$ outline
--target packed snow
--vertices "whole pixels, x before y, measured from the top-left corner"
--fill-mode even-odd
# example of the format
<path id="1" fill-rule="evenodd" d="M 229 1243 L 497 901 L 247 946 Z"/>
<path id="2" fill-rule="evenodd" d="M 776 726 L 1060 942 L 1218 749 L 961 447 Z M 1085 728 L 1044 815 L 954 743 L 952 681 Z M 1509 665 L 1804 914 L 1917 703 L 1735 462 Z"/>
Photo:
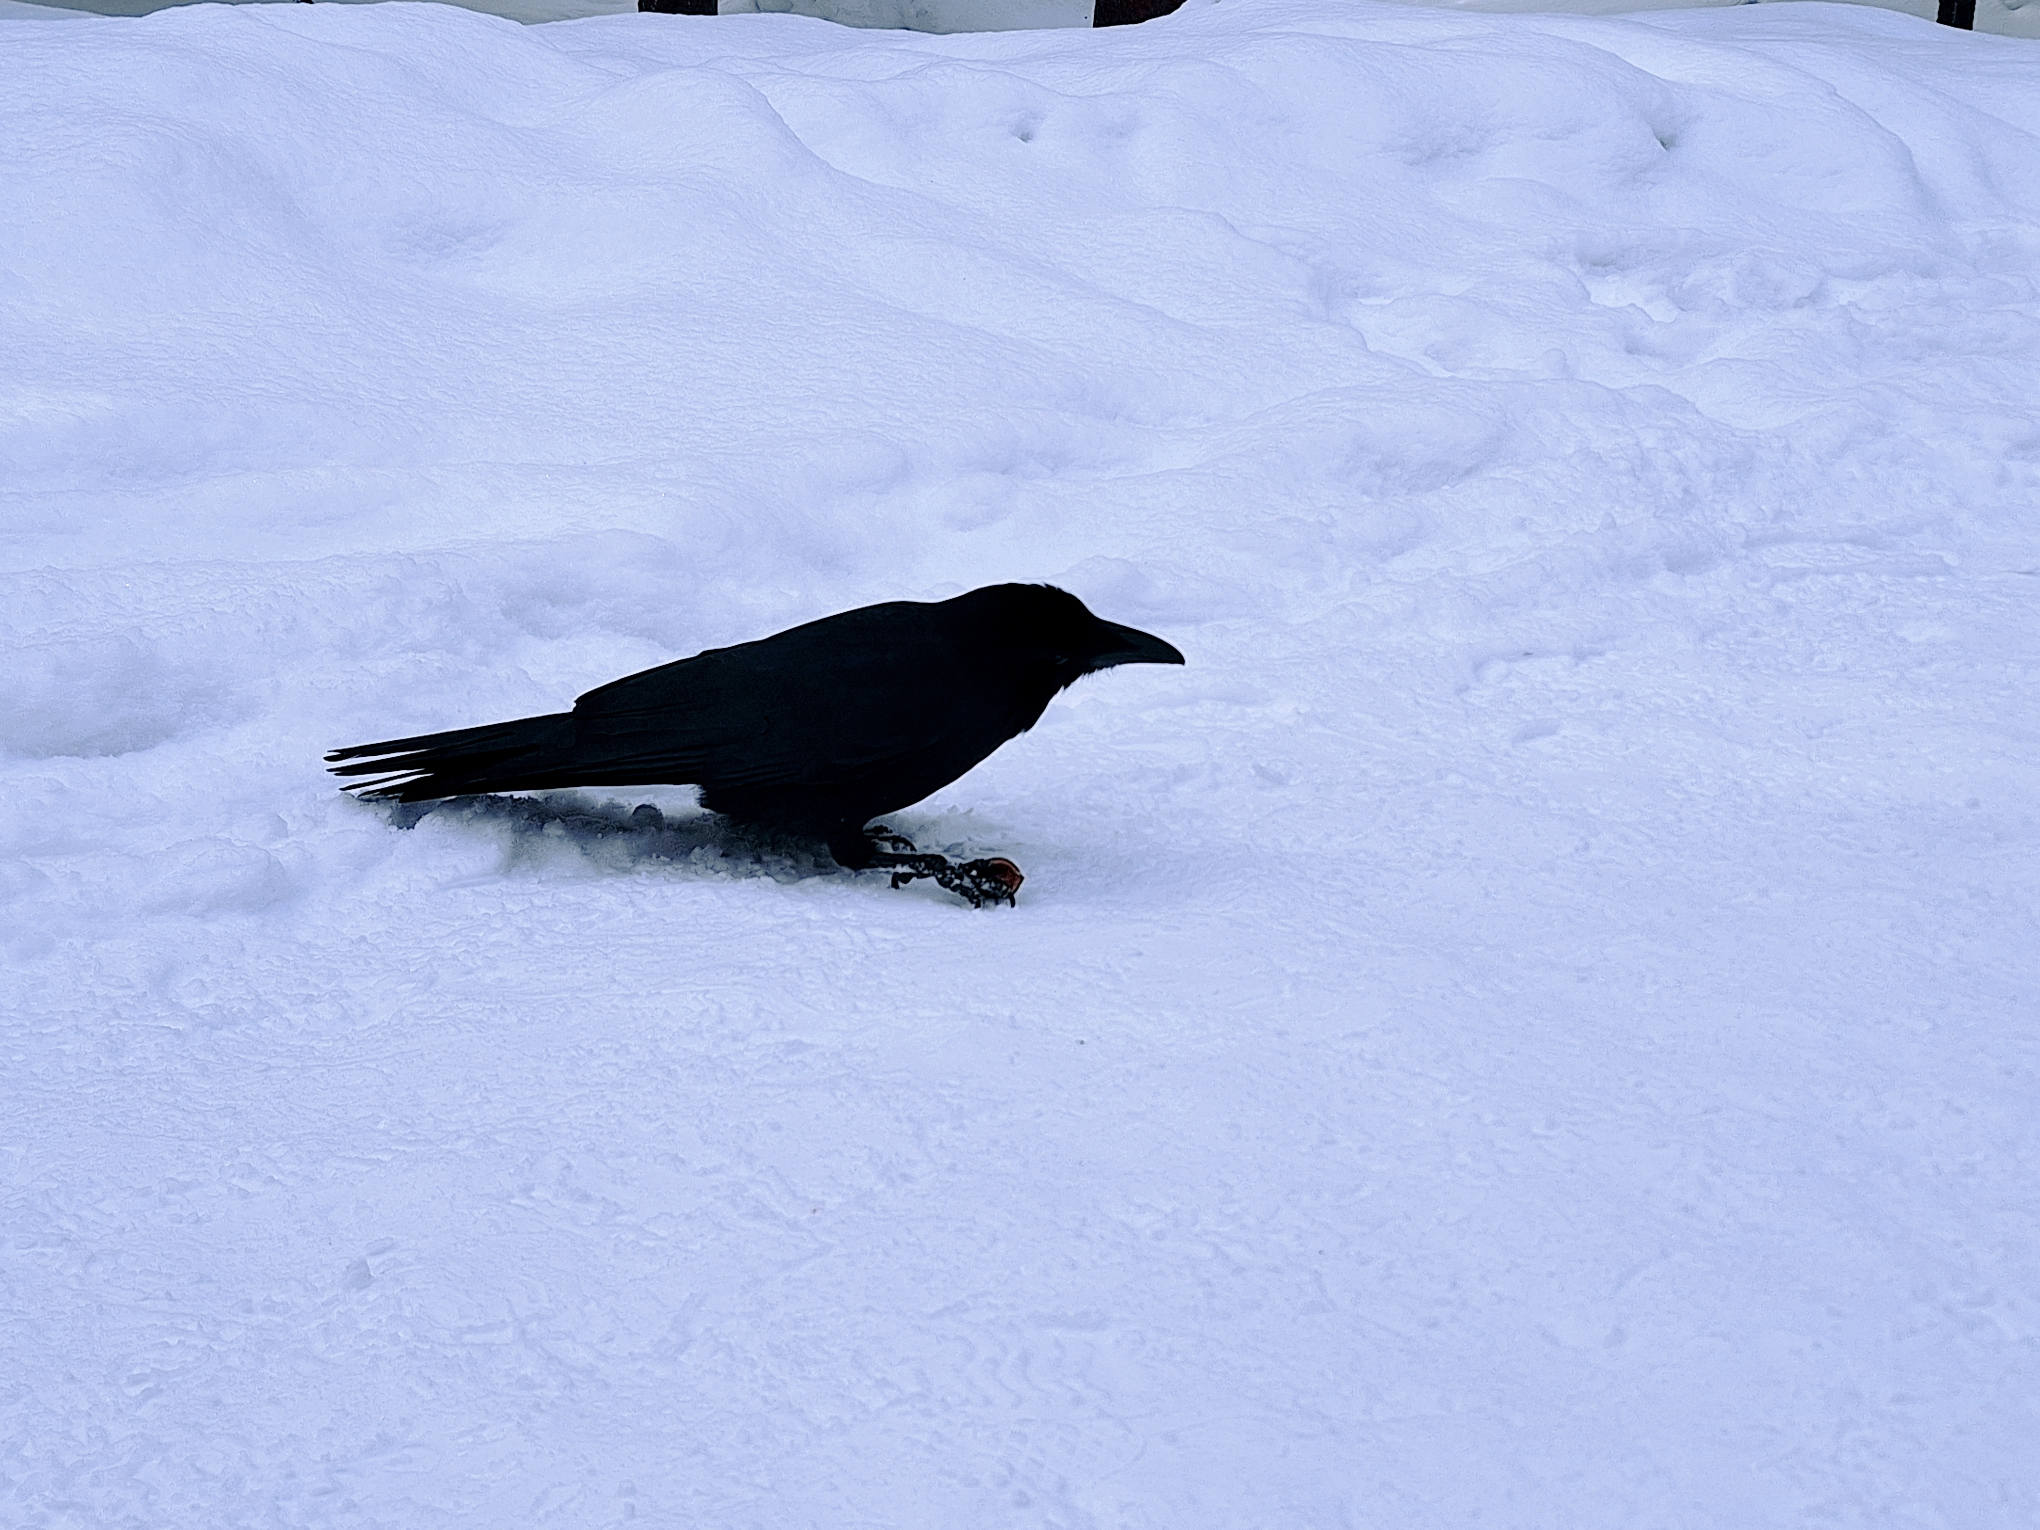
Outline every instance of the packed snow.
<path id="1" fill-rule="evenodd" d="M 1476 15 L 1338 0 L 1199 0 L 1141 28 L 927 37 L 782 17 L 613 16 L 530 28 L 442 5 L 197 7 L 132 20 L 0 21 L 0 1521 L 27 1526 L 1319 1527 L 2003 1526 L 2040 1523 L 2040 706 L 2040 53 L 1868 8 L 1793 3 L 1612 18 Z M 340 795 L 318 758 L 333 746 L 544 711 L 630 671 L 881 598 L 934 599 L 1007 578 L 1056 582 L 1190 657 L 1083 681 L 1030 733 L 892 824 L 936 849 L 1011 856 L 1029 876 L 1017 908 L 985 911 L 725 829 L 678 787 L 486 801 L 403 815 Z"/>

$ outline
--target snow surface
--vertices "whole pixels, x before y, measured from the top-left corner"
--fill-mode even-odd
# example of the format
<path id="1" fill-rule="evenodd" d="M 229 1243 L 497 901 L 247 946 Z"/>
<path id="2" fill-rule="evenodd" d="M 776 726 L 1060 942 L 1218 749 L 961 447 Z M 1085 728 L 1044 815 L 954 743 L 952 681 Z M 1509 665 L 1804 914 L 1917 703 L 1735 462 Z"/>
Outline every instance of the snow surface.
<path id="1" fill-rule="evenodd" d="M 797 3 L 804 12 L 870 25 L 911 25 L 937 31 L 1020 25 L 1089 25 L 1089 0 L 722 0 L 728 12 L 786 9 Z M 1400 0 L 1407 4 L 1438 5 L 1471 12 L 1532 12 L 1599 15 L 1715 5 L 1754 4 L 1760 0 Z M 636 0 L 455 0 L 468 8 L 531 24 L 637 11 Z M 196 0 L 72 0 L 77 10 L 60 10 L 19 0 L 0 0 L 0 18 L 44 18 L 85 13 L 140 15 Z M 1975 31 L 1990 34 L 2040 38 L 2040 7 L 2027 0 L 1976 0 Z M 1937 0 L 1856 0 L 1930 20 L 1937 14 Z M 319 0 L 323 3 L 379 3 L 383 0 Z M 266 3 L 262 0 L 229 0 L 233 3 Z"/>
<path id="2" fill-rule="evenodd" d="M 441 5 L 189 7 L 133 21 L 0 22 L 0 1058 L 0 1522 L 25 1526 L 1610 1527 L 2020 1527 L 2040 1523 L 2039 906 L 2040 73 L 2032 47 L 1859 8 L 1792 4 L 1611 19 L 1473 15 L 1321 0 L 1228 0 L 1137 29 L 927 38 L 782 18 L 606 17 L 531 29 Z M 331 745 L 552 709 L 612 676 L 856 604 L 1041 577 L 1182 646 L 1190 666 L 1106 674 L 896 827 L 1026 869 L 1019 908 L 989 912 L 720 833 L 677 788 L 395 816 L 337 794 L 317 758 Z"/>

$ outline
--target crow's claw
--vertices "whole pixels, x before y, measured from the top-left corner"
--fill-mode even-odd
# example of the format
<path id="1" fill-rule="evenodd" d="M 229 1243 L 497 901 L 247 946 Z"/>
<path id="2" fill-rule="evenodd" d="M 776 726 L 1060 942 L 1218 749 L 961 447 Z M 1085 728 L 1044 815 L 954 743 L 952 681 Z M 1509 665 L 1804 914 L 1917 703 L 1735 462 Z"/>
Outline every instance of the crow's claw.
<path id="1" fill-rule="evenodd" d="M 918 852 L 912 841 L 881 826 L 869 831 L 870 838 L 891 848 L 874 852 L 869 865 L 890 871 L 890 885 L 896 890 L 924 877 L 934 879 L 941 887 L 966 899 L 975 908 L 1002 901 L 1016 907 L 1016 894 L 1025 878 L 1014 863 L 1003 857 L 983 858 L 956 865 L 940 854 Z"/>
<path id="2" fill-rule="evenodd" d="M 982 907 L 987 902 L 1004 902 L 1009 906 L 1017 906 L 1017 893 L 1025 878 L 1013 862 L 1001 856 L 974 860 L 936 873 L 938 884 L 968 900 L 973 907 Z"/>

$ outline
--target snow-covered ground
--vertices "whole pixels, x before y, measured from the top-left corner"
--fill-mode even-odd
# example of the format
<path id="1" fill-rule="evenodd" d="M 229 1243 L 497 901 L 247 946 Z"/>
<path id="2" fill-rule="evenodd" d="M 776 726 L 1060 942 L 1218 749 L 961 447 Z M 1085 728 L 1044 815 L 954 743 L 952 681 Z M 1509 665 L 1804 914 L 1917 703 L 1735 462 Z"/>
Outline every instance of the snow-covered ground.
<path id="1" fill-rule="evenodd" d="M 908 24 L 924 30 L 972 30 L 1071 24 L 1072 10 L 1089 11 L 1084 0 L 726 0 L 729 10 L 789 10 L 876 25 Z M 1755 3 L 1760 0 L 1399 0 L 1406 4 L 1437 5 L 1472 12 L 1533 12 L 1599 15 Z M 529 24 L 637 11 L 636 0 L 454 0 L 472 9 Z M 69 0 L 69 7 L 46 6 L 23 0 L 0 0 L 0 19 L 55 19 L 82 14 L 139 15 L 197 0 Z M 1979 33 L 2040 38 L 2040 7 L 2031 0 L 1976 0 L 1974 27 Z M 1900 13 L 1931 19 L 1936 15 L 1938 0 L 1857 0 Z M 379 3 L 383 0 L 335 0 L 339 3 Z M 267 3 L 263 0 L 228 0 L 232 3 Z"/>
<path id="2" fill-rule="evenodd" d="M 1336 0 L 1224 0 L 1137 29 L 930 38 L 778 17 L 616 17 L 530 28 L 440 5 L 206 7 L 0 32 L 0 1517 L 18 1526 L 1370 1527 L 1900 1526 L 2027 1530 L 2040 1519 L 2040 705 L 2040 53 L 1866 8 L 1786 4 L 1613 19 L 1474 15 Z M 1180 645 L 1190 666 L 1109 673 L 896 827 L 1027 870 L 1018 909 L 986 911 L 719 835 L 677 788 L 432 813 L 409 828 L 334 791 L 317 758 L 328 746 L 545 710 L 622 673 L 861 603 L 1044 578 Z"/>

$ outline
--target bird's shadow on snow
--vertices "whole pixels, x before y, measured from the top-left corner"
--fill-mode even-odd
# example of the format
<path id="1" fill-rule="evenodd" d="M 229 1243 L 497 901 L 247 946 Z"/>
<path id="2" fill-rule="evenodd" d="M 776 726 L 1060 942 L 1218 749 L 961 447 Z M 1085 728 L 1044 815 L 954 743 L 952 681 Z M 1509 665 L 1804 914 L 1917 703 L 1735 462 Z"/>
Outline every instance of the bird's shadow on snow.
<path id="1" fill-rule="evenodd" d="M 735 822 L 704 810 L 669 814 L 653 803 L 628 804 L 569 791 L 535 797 L 480 795 L 417 803 L 375 803 L 394 827 L 410 830 L 427 818 L 492 833 L 505 840 L 510 863 L 541 860 L 556 848 L 571 848 L 595 864 L 615 871 L 679 867 L 692 874 L 731 877 L 768 877 L 783 884 L 816 877 L 848 875 L 834 861 L 824 842 Z"/>

